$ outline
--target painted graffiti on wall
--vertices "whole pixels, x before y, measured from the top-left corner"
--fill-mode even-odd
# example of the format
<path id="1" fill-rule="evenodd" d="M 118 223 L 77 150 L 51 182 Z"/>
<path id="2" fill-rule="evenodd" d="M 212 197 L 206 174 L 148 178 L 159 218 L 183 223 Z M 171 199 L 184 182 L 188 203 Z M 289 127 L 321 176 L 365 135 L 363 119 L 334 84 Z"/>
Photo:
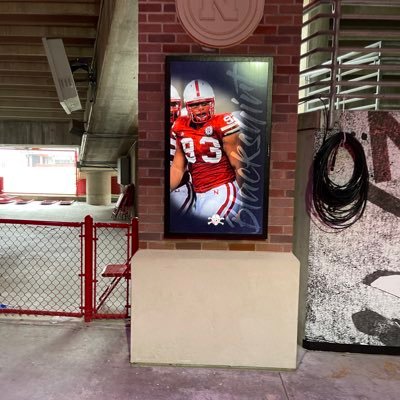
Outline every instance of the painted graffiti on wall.
<path id="1" fill-rule="evenodd" d="M 331 232 L 315 220 L 310 227 L 309 264 L 309 280 L 305 340 L 312 342 L 322 342 L 342 344 L 360 344 L 380 346 L 400 346 L 400 226 L 399 222 L 400 210 L 400 112 L 344 112 L 339 119 L 340 130 L 354 133 L 364 148 L 370 174 L 368 200 L 365 212 L 361 219 L 348 229 L 337 232 Z M 354 168 L 346 157 L 343 164 L 343 174 L 347 174 Z M 316 139 L 316 143 L 321 143 L 322 133 Z"/>

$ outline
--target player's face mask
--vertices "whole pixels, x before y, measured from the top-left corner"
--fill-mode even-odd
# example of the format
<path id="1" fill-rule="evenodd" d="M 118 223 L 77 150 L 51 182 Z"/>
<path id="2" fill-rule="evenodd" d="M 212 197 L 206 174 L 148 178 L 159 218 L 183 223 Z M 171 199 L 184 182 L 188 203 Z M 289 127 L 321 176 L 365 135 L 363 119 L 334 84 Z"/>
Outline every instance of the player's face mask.
<path id="1" fill-rule="evenodd" d="M 170 123 L 172 123 L 180 116 L 181 110 L 181 102 L 179 101 L 171 101 L 170 104 Z"/>
<path id="2" fill-rule="evenodd" d="M 185 104 L 189 115 L 194 123 L 199 124 L 204 123 L 211 119 L 214 114 L 214 102 L 211 100 L 204 100 L 206 101 L 196 102 Z"/>

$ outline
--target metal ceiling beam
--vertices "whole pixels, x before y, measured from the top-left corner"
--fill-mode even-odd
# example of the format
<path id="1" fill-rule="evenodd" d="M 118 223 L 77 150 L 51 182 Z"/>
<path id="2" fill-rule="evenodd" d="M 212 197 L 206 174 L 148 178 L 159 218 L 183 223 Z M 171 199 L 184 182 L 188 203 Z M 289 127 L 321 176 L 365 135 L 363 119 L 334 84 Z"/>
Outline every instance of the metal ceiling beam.
<path id="1" fill-rule="evenodd" d="M 11 44 L 0 44 L 0 58 L 4 55 L 12 55 L 16 60 L 20 56 L 40 56 L 44 58 L 45 56 L 43 45 L 38 43 L 37 45 L 26 45 L 18 44 L 18 46 Z M 69 58 L 84 57 L 93 57 L 93 49 L 89 47 L 65 46 L 66 52 Z"/>
<path id="2" fill-rule="evenodd" d="M 69 121 L 72 119 L 64 111 L 60 105 L 61 111 L 33 110 L 26 110 L 19 108 L 14 108 L 0 109 L 0 120 L 31 120 L 54 121 Z M 79 111 L 74 112 L 74 118 L 83 119 L 83 112 Z M 18 135 L 17 131 L 15 134 Z"/>
<path id="3" fill-rule="evenodd" d="M 8 14 L 39 15 L 58 15 L 62 14 L 66 15 L 93 16 L 98 16 L 98 6 L 95 1 L 90 2 L 88 1 L 80 1 L 72 0 L 67 2 L 63 2 L 50 0 L 45 1 L 41 0 L 35 1 L 12 1 L 2 0 L 0 3 L 0 14 Z"/>
<path id="4" fill-rule="evenodd" d="M 37 26 L 27 25 L 23 26 L 19 25 L 14 26 L 10 26 L 0 25 L 0 37 L 10 37 L 17 36 L 22 38 L 29 37 L 37 38 L 46 37 L 62 37 L 63 39 L 68 38 L 81 38 L 96 39 L 96 27 L 58 26 Z"/>

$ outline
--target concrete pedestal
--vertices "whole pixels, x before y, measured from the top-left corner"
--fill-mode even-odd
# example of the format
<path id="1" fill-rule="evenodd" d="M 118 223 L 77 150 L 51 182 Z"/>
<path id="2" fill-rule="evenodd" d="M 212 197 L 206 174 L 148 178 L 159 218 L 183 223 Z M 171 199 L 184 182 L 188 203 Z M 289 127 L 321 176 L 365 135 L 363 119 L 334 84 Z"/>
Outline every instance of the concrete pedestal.
<path id="1" fill-rule="evenodd" d="M 225 251 L 153 250 L 140 250 L 133 259 L 132 274 L 131 363 L 138 363 L 252 367 L 283 369 L 296 369 L 298 300 L 299 288 L 299 263 L 292 253 L 241 252 Z"/>

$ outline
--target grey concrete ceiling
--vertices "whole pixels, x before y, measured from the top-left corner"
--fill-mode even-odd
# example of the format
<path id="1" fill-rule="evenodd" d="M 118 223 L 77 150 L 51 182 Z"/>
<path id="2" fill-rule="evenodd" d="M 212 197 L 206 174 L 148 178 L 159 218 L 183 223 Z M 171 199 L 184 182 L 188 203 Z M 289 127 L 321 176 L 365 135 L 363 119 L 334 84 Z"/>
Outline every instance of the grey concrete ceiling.
<path id="1" fill-rule="evenodd" d="M 135 141 L 137 124 L 137 0 L 72 0 L 68 1 L 40 0 L 1 0 L 0 8 L 0 144 L 12 145 L 12 137 L 17 138 L 21 126 L 35 124 L 36 130 L 49 131 L 49 126 L 58 133 L 47 143 L 39 143 L 43 135 L 32 136 L 29 144 L 41 145 L 75 143 L 83 138 L 81 157 L 82 165 L 101 166 L 115 166 L 119 156 L 126 155 Z M 97 85 L 89 85 L 88 74 L 82 68 L 73 73 L 83 110 L 67 115 L 60 105 L 42 43 L 41 37 L 62 37 L 67 55 L 70 61 L 78 59 L 94 67 Z M 71 136 L 72 119 L 86 131 Z M 15 144 L 21 143 L 24 139 L 15 139 Z M 65 135 L 62 141 L 58 140 L 61 135 Z M 15 130 L 12 135 L 8 133 L 11 129 Z"/>

